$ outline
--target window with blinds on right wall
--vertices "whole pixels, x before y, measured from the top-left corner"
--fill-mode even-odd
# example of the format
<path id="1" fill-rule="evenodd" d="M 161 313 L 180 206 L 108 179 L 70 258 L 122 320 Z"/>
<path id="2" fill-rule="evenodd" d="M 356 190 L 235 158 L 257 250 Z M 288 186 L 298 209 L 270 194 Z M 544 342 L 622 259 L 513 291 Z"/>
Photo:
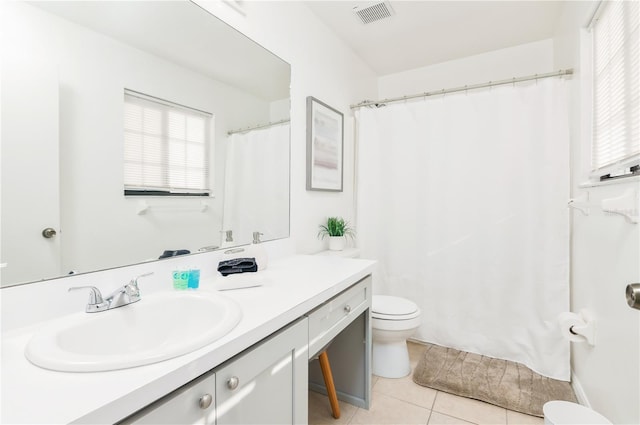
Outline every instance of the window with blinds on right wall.
<path id="1" fill-rule="evenodd" d="M 591 26 L 592 36 L 593 67 L 592 72 L 593 77 L 592 144 L 591 179 L 597 181 L 640 175 L 640 1 L 604 1 L 599 6 Z"/>

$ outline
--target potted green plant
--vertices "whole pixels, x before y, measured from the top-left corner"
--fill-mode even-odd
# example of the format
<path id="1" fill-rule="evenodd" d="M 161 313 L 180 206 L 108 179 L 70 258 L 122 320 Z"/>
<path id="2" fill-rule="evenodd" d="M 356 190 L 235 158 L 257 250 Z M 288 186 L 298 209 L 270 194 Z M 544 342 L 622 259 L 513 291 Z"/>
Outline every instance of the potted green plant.
<path id="1" fill-rule="evenodd" d="M 350 237 L 353 238 L 355 234 L 355 230 L 350 225 L 347 221 L 340 217 L 329 217 L 326 224 L 320 225 L 320 229 L 317 236 L 323 239 L 325 236 L 329 236 L 329 249 L 337 251 L 343 250 L 346 242 L 346 237 Z"/>

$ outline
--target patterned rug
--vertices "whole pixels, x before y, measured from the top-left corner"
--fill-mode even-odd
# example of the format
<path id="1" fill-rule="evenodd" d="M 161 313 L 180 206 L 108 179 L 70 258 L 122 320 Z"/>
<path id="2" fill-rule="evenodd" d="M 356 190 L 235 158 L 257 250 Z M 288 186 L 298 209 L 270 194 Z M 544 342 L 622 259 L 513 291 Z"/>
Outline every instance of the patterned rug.
<path id="1" fill-rule="evenodd" d="M 522 364 L 493 358 L 426 343 L 424 353 L 414 371 L 413 380 L 417 384 L 461 396 L 479 400 L 529 415 L 543 417 L 543 406 L 548 400 L 563 400 L 576 402 L 576 398 L 572 389 L 570 383 L 541 376 Z"/>

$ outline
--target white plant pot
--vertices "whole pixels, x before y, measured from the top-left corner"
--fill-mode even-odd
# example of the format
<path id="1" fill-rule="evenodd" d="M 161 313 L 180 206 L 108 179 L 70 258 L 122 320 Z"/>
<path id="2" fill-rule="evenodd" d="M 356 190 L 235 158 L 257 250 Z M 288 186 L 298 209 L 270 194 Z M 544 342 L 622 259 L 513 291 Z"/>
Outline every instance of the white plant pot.
<path id="1" fill-rule="evenodd" d="M 345 247 L 345 237 L 343 236 L 330 236 L 329 239 L 329 250 L 338 251 L 342 251 Z"/>

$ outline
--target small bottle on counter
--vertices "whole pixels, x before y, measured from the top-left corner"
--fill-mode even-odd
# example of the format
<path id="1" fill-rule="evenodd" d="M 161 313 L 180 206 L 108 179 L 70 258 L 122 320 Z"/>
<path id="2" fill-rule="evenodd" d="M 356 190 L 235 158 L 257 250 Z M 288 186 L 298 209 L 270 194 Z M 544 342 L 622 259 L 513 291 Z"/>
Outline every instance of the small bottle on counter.
<path id="1" fill-rule="evenodd" d="M 195 267 L 191 267 L 188 272 L 189 273 L 188 282 L 188 288 L 191 289 L 196 289 L 199 287 L 200 275 L 200 269 L 199 269 Z"/>
<path id="2" fill-rule="evenodd" d="M 179 290 L 183 290 L 188 288 L 189 276 L 189 269 L 180 268 L 172 272 L 173 280 L 173 288 Z"/>

